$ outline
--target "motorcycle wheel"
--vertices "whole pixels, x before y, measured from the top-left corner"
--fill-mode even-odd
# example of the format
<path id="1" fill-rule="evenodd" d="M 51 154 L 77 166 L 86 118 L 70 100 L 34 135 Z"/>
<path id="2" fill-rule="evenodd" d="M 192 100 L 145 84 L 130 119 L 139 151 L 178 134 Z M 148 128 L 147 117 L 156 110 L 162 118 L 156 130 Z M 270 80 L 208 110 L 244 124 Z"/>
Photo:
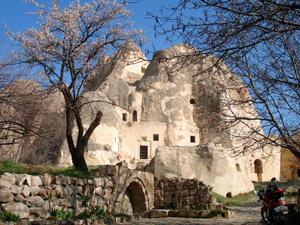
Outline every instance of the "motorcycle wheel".
<path id="1" fill-rule="evenodd" d="M 280 213 L 273 215 L 274 225 L 284 225 L 285 224 L 284 220 L 284 216 L 283 213 Z"/>
<path id="2" fill-rule="evenodd" d="M 268 215 L 267 207 L 266 209 L 265 207 L 261 209 L 261 214 L 263 221 L 267 224 L 272 224 L 272 222 L 270 216 L 271 215 Z"/>

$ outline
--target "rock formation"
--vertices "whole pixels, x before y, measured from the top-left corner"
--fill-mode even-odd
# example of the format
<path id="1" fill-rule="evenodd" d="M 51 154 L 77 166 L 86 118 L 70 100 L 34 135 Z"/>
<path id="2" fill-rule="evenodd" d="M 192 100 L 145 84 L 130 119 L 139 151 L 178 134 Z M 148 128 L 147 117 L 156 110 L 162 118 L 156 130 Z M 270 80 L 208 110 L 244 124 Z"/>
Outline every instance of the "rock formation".
<path id="1" fill-rule="evenodd" d="M 275 156 L 270 160 L 264 160 L 266 150 L 261 148 L 254 142 L 257 135 L 263 131 L 257 114 L 251 100 L 248 90 L 236 74 L 232 73 L 227 67 L 214 56 L 203 55 L 190 45 L 180 44 L 155 53 L 152 60 L 148 63 L 142 51 L 132 42 L 128 42 L 111 56 L 102 58 L 99 62 L 92 77 L 87 80 L 80 100 L 83 105 L 81 113 L 85 128 L 90 124 L 98 110 L 103 112 L 103 119 L 92 135 L 85 153 L 86 162 L 90 165 L 114 164 L 123 159 L 135 163 L 147 163 L 155 157 L 151 164 L 152 171 L 159 177 L 175 177 L 185 179 L 198 179 L 209 185 L 213 186 L 215 191 L 223 195 L 230 193 L 234 195 L 254 189 L 251 180 L 258 180 L 259 176 L 266 180 L 274 176 L 279 177 L 279 168 L 276 164 L 280 158 L 280 153 L 272 154 L 279 149 L 269 149 L 268 154 Z M 57 144 L 49 146 L 55 153 L 51 153 L 53 161 L 62 166 L 73 165 L 66 141 L 62 139 L 64 128 L 64 116 L 63 101 L 59 93 L 52 93 L 46 97 L 43 112 L 46 117 L 38 116 L 41 126 L 48 129 L 47 136 Z M 36 149 L 41 150 L 46 144 L 36 139 L 31 146 Z M 259 162 L 264 167 L 263 176 L 256 171 L 255 162 Z M 47 118 L 59 118 L 56 122 L 51 124 Z M 58 132 L 54 132 L 56 127 L 60 127 Z M 76 129 L 73 136 L 76 137 Z"/>

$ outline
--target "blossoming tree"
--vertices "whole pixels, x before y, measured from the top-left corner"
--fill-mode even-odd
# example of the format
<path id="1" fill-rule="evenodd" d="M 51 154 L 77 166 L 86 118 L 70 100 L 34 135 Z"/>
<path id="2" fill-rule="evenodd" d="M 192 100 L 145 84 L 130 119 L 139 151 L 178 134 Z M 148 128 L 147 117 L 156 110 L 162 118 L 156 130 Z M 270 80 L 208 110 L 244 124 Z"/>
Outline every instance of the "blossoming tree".
<path id="1" fill-rule="evenodd" d="M 66 136 L 68 145 L 74 166 L 82 170 L 88 170 L 84 157 L 84 151 L 91 135 L 95 129 L 100 123 L 103 113 L 98 111 L 93 121 L 85 131 L 80 113 L 80 106 L 79 101 L 84 85 L 86 79 L 93 74 L 96 64 L 100 58 L 112 50 L 121 46 L 126 40 L 130 40 L 142 42 L 141 35 L 144 33 L 140 30 L 132 29 L 132 24 L 128 19 L 131 13 L 127 10 L 123 4 L 106 0 L 95 0 L 89 3 L 80 4 L 79 0 L 70 3 L 68 7 L 62 8 L 57 0 L 51 0 L 52 5 L 48 8 L 34 0 L 29 0 L 37 7 L 37 11 L 30 13 L 39 17 L 38 28 L 29 28 L 23 32 L 17 33 L 8 32 L 9 37 L 13 40 L 18 47 L 13 53 L 15 62 L 26 64 L 30 66 L 39 68 L 46 77 L 48 82 L 51 86 L 56 88 L 63 94 L 65 102 L 66 122 Z M 72 135 L 74 127 L 78 129 L 76 142 Z"/>

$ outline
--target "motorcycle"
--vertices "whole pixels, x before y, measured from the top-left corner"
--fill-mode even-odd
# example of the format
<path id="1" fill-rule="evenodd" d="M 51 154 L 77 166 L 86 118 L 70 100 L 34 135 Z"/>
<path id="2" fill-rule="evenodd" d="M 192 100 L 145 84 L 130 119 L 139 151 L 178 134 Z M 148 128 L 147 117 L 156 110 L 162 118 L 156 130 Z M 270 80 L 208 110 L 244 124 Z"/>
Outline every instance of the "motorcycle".
<path id="1" fill-rule="evenodd" d="M 263 221 L 267 224 L 284 224 L 284 211 L 286 210 L 281 200 L 284 194 L 284 190 L 279 187 L 278 185 L 274 184 L 269 184 L 266 189 L 267 190 L 261 189 L 259 190 L 257 195 L 258 195 L 260 202 L 262 199 L 263 203 L 263 207 L 261 209 L 261 214 Z M 276 178 L 272 178 L 271 182 L 273 182 L 277 179 Z"/>

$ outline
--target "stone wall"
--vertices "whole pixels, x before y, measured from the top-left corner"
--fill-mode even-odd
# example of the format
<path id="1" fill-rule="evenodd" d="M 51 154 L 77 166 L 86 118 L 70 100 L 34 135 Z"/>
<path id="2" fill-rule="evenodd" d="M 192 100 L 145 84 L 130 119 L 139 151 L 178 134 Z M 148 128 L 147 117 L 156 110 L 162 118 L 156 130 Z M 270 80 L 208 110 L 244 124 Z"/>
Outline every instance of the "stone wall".
<path id="1" fill-rule="evenodd" d="M 0 210 L 12 212 L 20 216 L 21 219 L 33 218 L 37 217 L 42 218 L 48 218 L 52 210 L 61 208 L 68 209 L 73 212 L 73 215 L 77 215 L 85 209 L 83 204 L 84 200 L 87 196 L 92 196 L 90 203 L 103 209 L 113 214 L 128 213 L 128 210 L 124 212 L 124 201 L 125 203 L 125 209 L 131 206 L 131 213 L 141 213 L 143 212 L 135 209 L 141 209 L 144 211 L 148 211 L 152 209 L 153 202 L 152 199 L 154 187 L 153 183 L 154 179 L 152 174 L 147 173 L 140 171 L 134 171 L 126 168 L 115 166 L 107 166 L 99 169 L 112 176 L 100 178 L 83 179 L 61 176 L 56 176 L 48 174 L 42 175 L 13 174 L 9 173 L 5 173 L 0 176 Z M 129 194 L 131 198 L 125 198 Z"/>
<path id="2" fill-rule="evenodd" d="M 215 199 L 212 195 L 212 187 L 206 185 L 202 182 L 197 180 L 187 179 L 178 180 L 177 178 L 170 178 L 172 179 L 165 178 L 160 179 L 155 179 L 155 208 L 160 209 L 215 209 L 223 206 L 215 202 L 217 201 Z"/>

